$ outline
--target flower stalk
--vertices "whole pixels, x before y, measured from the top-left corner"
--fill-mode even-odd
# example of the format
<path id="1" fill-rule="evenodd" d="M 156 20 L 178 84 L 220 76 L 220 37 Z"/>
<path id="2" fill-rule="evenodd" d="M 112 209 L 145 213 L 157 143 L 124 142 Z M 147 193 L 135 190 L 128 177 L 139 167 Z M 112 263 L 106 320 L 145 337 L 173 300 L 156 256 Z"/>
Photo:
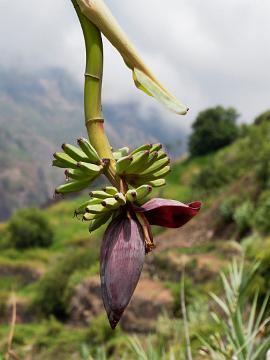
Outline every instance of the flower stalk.
<path id="1" fill-rule="evenodd" d="M 105 174 L 113 185 L 120 187 L 120 181 L 115 170 L 115 161 L 113 157 L 109 141 L 104 129 L 104 120 L 102 112 L 101 96 L 103 71 L 103 45 L 100 30 L 85 17 L 81 12 L 76 0 L 72 0 L 75 9 L 81 25 L 85 40 L 86 58 L 84 97 L 85 122 L 90 142 L 101 158 L 109 159 L 109 163 L 105 170 Z"/>

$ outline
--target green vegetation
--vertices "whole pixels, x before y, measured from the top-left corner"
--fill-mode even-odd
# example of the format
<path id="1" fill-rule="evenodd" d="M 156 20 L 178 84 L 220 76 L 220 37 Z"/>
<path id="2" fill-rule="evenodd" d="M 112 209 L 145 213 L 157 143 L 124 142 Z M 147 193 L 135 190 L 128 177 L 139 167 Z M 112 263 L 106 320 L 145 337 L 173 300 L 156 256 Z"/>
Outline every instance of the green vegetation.
<path id="1" fill-rule="evenodd" d="M 220 106 L 214 108 L 210 108 L 200 112 L 192 126 L 193 132 L 189 140 L 189 151 L 192 157 L 206 155 L 232 143 L 237 138 L 238 132 L 236 121 L 238 114 L 234 108 L 230 108 L 226 109 Z"/>
<path id="2" fill-rule="evenodd" d="M 268 110 L 264 112 L 256 117 L 254 121 L 254 124 L 259 125 L 261 125 L 264 121 L 269 122 L 270 120 L 270 110 Z"/>
<path id="3" fill-rule="evenodd" d="M 257 206 L 256 212 L 254 217 L 255 227 L 263 234 L 269 234 L 270 232 L 270 219 L 269 215 L 270 207 L 270 191 L 266 190 L 260 195 Z"/>
<path id="4" fill-rule="evenodd" d="M 73 252 L 67 254 L 63 259 L 58 261 L 56 265 L 43 277 L 38 285 L 36 295 L 34 302 L 36 308 L 42 313 L 46 315 L 54 315 L 59 318 L 65 318 L 67 314 L 67 311 L 64 294 L 70 277 L 75 271 L 89 268 L 98 258 L 98 250 L 93 251 L 89 252 L 84 249 L 80 250 L 78 249 L 75 253 Z"/>
<path id="5" fill-rule="evenodd" d="M 23 249 L 37 247 L 46 247 L 50 246 L 53 242 L 53 232 L 50 225 L 45 216 L 40 210 L 36 209 L 24 209 L 18 211 L 13 216 L 9 223 L 8 228 L 10 239 L 11 244 L 18 249 Z"/>

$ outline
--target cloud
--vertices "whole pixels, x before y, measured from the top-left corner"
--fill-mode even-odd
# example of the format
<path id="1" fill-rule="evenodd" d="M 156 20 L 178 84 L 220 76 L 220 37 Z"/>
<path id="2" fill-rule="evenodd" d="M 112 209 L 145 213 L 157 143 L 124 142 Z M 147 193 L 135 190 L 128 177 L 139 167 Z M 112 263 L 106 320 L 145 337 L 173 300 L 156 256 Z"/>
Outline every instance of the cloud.
<path id="1" fill-rule="evenodd" d="M 269 107 L 270 59 L 270 46 L 268 38 L 270 31 L 270 24 L 269 20 L 270 4 L 268 0 L 257 2 L 250 0 L 180 0 L 169 0 L 165 2 L 160 0 L 139 0 L 135 1 L 107 0 L 106 2 L 112 10 L 145 60 L 168 89 L 192 109 L 187 117 L 178 117 L 164 112 L 152 99 L 137 91 L 133 85 L 130 71 L 125 67 L 121 58 L 105 39 L 104 101 L 109 102 L 138 101 L 144 110 L 149 106 L 159 110 L 166 120 L 180 123 L 188 127 L 198 111 L 206 107 L 219 104 L 235 106 L 242 115 L 243 120 L 251 121 L 255 115 Z M 46 66 L 59 66 L 68 69 L 81 82 L 83 78 L 84 59 L 82 34 L 70 1 L 64 0 L 48 0 L 41 2 L 34 0 L 22 1 L 18 0 L 11 6 L 9 0 L 1 0 L 0 7 L 0 65 L 17 66 L 23 69 L 39 68 Z"/>

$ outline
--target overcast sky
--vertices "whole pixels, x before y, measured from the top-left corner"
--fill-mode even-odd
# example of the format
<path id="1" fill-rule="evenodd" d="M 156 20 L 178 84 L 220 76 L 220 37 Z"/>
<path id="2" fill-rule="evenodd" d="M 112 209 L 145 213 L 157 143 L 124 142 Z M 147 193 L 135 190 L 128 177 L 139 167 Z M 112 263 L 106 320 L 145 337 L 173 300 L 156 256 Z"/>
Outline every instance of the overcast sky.
<path id="1" fill-rule="evenodd" d="M 106 2 L 147 63 L 162 83 L 180 100 L 190 107 L 190 114 L 185 117 L 163 113 L 172 121 L 179 121 L 188 126 L 201 109 L 219 104 L 226 106 L 235 106 L 242 115 L 242 120 L 251 121 L 254 116 L 270 107 L 270 0 L 145 0 L 107 0 Z M 81 82 L 84 68 L 83 40 L 80 28 L 70 0 L 0 0 L 0 65 L 18 67 L 22 70 L 47 66 L 58 66 L 66 68 Z M 105 40 L 104 100 L 108 102 L 137 101 L 145 107 L 161 108 L 151 99 L 134 88 L 130 72 L 123 63 L 122 58 Z"/>

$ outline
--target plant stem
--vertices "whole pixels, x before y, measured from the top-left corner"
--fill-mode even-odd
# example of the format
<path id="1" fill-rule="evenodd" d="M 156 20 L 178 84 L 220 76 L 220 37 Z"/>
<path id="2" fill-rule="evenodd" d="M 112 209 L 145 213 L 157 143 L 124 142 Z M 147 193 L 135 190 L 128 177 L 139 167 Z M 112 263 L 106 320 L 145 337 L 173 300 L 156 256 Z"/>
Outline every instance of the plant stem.
<path id="1" fill-rule="evenodd" d="M 112 154 L 111 147 L 104 129 L 104 120 L 102 112 L 101 97 L 102 84 L 103 66 L 103 47 L 101 34 L 95 25 L 82 14 L 76 0 L 72 0 L 75 9 L 79 19 L 83 32 L 85 41 L 86 55 L 85 85 L 84 92 L 85 123 L 90 142 L 101 158 L 110 159 L 109 163 L 106 168 L 104 173 L 113 185 L 119 188 L 120 182 L 115 170 L 115 161 Z"/>

